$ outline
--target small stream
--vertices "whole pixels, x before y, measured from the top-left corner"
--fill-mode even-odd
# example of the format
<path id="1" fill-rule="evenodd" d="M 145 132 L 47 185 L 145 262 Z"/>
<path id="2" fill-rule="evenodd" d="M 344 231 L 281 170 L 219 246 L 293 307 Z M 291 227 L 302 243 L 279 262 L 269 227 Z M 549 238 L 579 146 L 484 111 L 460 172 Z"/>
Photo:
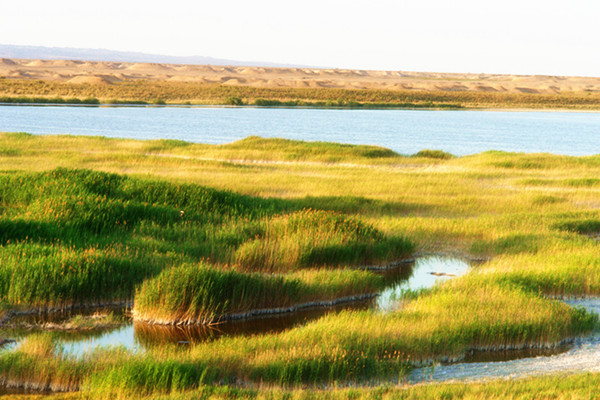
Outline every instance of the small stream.
<path id="1" fill-rule="evenodd" d="M 59 344 L 65 354 L 79 357 L 98 346 L 122 346 L 131 351 L 140 351 L 170 343 L 185 345 L 213 340 L 225 336 L 250 335 L 279 332 L 304 324 L 328 314 L 348 310 L 371 310 L 384 313 L 398 310 L 403 293 L 409 290 L 417 290 L 431 287 L 439 282 L 464 274 L 469 270 L 470 264 L 461 259 L 435 256 L 417 258 L 413 263 L 407 263 L 397 268 L 381 272 L 388 283 L 385 289 L 376 297 L 369 300 L 342 304 L 332 307 L 308 309 L 299 312 L 207 326 L 173 326 L 151 325 L 132 321 L 127 310 L 118 309 L 113 312 L 122 314 L 123 324 L 109 329 L 86 331 L 54 331 Z M 551 349 L 531 349 L 501 352 L 476 352 L 468 355 L 462 362 L 415 369 L 404 381 L 408 383 L 455 381 L 476 381 L 499 378 L 511 378 L 565 372 L 600 371 L 600 331 L 579 339 L 570 344 Z M 18 342 L 29 335 L 44 330 L 36 328 L 32 329 L 0 329 L 0 338 L 16 338 L 16 343 L 4 345 L 0 351 L 10 351 L 18 346 Z M 62 315 L 36 315 L 20 317 L 22 321 L 32 324 L 51 322 L 59 323 L 77 315 L 66 313 Z M 600 299 L 566 301 L 570 305 L 581 306 L 592 312 L 600 313 Z"/>
<path id="2" fill-rule="evenodd" d="M 388 285 L 375 299 L 340 304 L 332 307 L 319 307 L 286 314 L 207 326 L 171 326 L 153 325 L 132 321 L 126 310 L 101 310 L 123 314 L 124 323 L 120 326 L 102 330 L 82 331 L 53 331 L 64 353 L 78 357 L 98 346 L 122 346 L 131 351 L 143 351 L 148 348 L 169 343 L 177 343 L 183 345 L 214 340 L 224 336 L 250 335 L 280 332 L 306 323 L 331 313 L 335 313 L 345 310 L 360 310 L 371 309 L 381 313 L 397 310 L 398 300 L 406 290 L 417 290 L 433 286 L 438 281 L 442 281 L 467 272 L 470 265 L 462 259 L 434 256 L 417 258 L 413 263 L 404 263 L 400 267 L 382 271 Z M 35 324 L 50 322 L 60 323 L 82 312 L 47 315 L 36 315 L 20 317 L 13 320 Z M 19 341 L 31 334 L 44 331 L 35 327 L 34 329 L 0 329 L 0 337 L 15 339 L 16 343 L 5 345 L 3 349 L 8 350 L 16 348 Z M 89 314 L 97 311 L 90 309 Z"/>
<path id="3" fill-rule="evenodd" d="M 382 312 L 389 312 L 396 311 L 400 302 L 398 301 L 406 291 L 414 291 L 432 287 L 438 282 L 444 281 L 462 275 L 468 271 L 470 267 L 469 263 L 463 260 L 457 258 L 434 256 L 420 257 L 415 260 L 413 265 L 409 268 L 399 268 L 390 270 L 385 273 L 389 284 L 378 296 L 372 308 Z"/>
<path id="4" fill-rule="evenodd" d="M 409 376 L 406 381 L 412 383 L 454 381 L 476 381 L 502 378 L 506 379 L 556 373 L 583 372 L 600 372 L 600 332 L 594 332 L 591 336 L 577 339 L 570 345 L 562 346 L 557 349 L 542 351 L 538 354 L 526 355 L 522 358 L 495 361 L 473 362 L 465 362 L 415 369 Z M 590 312 L 600 313 L 600 299 L 583 299 L 579 300 L 565 301 L 570 305 L 583 307 Z"/>

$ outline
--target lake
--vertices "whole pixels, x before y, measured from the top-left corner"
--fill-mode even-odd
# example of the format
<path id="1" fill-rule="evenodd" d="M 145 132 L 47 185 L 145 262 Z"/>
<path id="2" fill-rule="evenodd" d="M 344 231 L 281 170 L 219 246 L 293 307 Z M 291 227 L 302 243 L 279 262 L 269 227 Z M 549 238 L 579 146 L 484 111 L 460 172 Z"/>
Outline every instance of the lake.
<path id="1" fill-rule="evenodd" d="M 178 139 L 193 142 L 218 144 L 231 142 L 252 135 L 315 141 L 328 141 L 355 144 L 370 144 L 388 147 L 401 154 L 412 154 L 423 149 L 440 149 L 456 155 L 466 155 L 491 150 L 523 152 L 545 152 L 570 155 L 588 155 L 600 153 L 600 112 L 494 111 L 383 110 L 223 107 L 117 107 L 27 106 L 2 105 L 0 109 L 0 131 L 10 132 L 21 131 L 36 134 L 63 134 L 86 135 L 139 139 Z"/>

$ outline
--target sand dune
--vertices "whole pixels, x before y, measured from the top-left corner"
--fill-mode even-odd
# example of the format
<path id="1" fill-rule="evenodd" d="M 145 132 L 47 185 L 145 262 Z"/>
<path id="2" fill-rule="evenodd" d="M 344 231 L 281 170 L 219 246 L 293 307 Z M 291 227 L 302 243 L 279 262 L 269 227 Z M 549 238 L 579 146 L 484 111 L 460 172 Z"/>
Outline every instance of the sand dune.
<path id="1" fill-rule="evenodd" d="M 110 84 L 122 81 L 115 75 L 80 75 L 69 79 L 66 81 L 67 83 L 84 84 Z"/>
<path id="2" fill-rule="evenodd" d="M 375 71 L 344 69 L 287 68 L 265 67 L 196 65 L 113 62 L 98 62 L 67 60 L 29 60 L 0 58 L 0 77 L 11 79 L 35 79 L 57 81 L 79 84 L 90 84 L 107 85 L 129 80 L 146 80 L 178 82 L 213 83 L 259 87 L 328 88 L 462 91 L 524 93 L 600 92 L 600 78 L 578 77 L 452 73 L 400 71 Z"/>

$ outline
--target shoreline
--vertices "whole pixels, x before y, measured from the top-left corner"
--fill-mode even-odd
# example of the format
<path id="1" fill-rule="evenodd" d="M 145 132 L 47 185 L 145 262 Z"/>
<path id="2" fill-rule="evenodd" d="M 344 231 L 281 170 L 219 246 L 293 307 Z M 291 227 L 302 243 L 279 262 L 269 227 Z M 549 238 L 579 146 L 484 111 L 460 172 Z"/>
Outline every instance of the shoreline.
<path id="1" fill-rule="evenodd" d="M 173 103 L 163 104 L 154 104 L 149 102 L 145 104 L 135 103 L 66 103 L 7 102 L 0 102 L 0 107 L 14 106 L 21 107 L 80 107 L 103 108 L 220 108 L 243 109 L 288 109 L 317 110 L 350 110 L 357 111 L 364 110 L 383 111 L 387 110 L 394 111 L 400 111 L 404 110 L 415 111 L 473 111 L 496 112 L 550 112 L 573 113 L 600 113 L 600 104 L 597 108 L 539 107 L 541 108 L 490 107 L 448 106 L 442 105 L 439 107 L 431 106 L 416 107 L 386 106 L 381 107 L 365 105 L 361 106 L 320 106 L 300 105 L 296 106 L 290 105 L 272 105 L 268 106 L 248 104 L 249 105 L 236 105 L 200 103 L 196 104 Z"/>

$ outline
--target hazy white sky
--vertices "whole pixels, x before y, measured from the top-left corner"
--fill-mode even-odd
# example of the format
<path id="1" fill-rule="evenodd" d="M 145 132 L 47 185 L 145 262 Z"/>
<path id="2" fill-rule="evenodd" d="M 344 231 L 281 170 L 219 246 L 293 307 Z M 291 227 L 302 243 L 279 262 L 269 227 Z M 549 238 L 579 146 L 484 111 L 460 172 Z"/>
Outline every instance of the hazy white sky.
<path id="1" fill-rule="evenodd" d="M 262 61 L 332 67 L 424 71 L 578 75 L 600 76 L 600 0 L 513 0 L 493 1 L 471 0 L 373 0 L 369 1 L 327 0 L 284 1 L 278 0 L 184 1 L 118 0 L 89 1 L 73 0 L 2 0 L 0 15 L 0 43 L 65 47 L 99 48 L 173 55 L 196 55 L 252 61 Z"/>

